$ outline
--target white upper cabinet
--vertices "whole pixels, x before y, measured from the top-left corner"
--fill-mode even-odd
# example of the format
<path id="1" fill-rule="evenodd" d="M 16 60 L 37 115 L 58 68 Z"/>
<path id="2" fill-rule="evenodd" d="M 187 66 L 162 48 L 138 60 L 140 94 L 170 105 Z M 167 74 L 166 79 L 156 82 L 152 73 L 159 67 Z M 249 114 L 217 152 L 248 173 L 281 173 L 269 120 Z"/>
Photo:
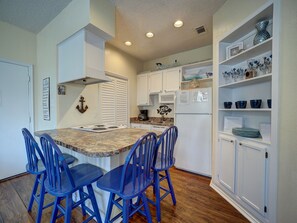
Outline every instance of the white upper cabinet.
<path id="1" fill-rule="evenodd" d="M 180 89 L 180 85 L 181 77 L 180 78 L 181 69 L 179 68 L 171 68 L 173 69 L 168 69 L 163 71 L 163 90 L 164 92 L 177 91 Z"/>
<path id="2" fill-rule="evenodd" d="M 149 84 L 149 94 L 158 94 L 164 92 L 172 92 L 176 91 L 180 89 L 180 79 L 181 81 L 180 74 L 180 70 L 182 70 L 178 67 L 179 68 L 172 68 L 160 71 L 158 71 L 152 72 L 148 74 Z"/>
<path id="3" fill-rule="evenodd" d="M 140 74 L 138 75 L 137 76 L 137 105 L 149 105 L 149 101 L 148 86 L 148 74 Z"/>
<path id="4" fill-rule="evenodd" d="M 163 88 L 163 84 L 162 71 L 155 71 L 157 72 L 152 72 L 148 74 L 149 84 L 149 94 L 157 94 L 162 92 Z"/>

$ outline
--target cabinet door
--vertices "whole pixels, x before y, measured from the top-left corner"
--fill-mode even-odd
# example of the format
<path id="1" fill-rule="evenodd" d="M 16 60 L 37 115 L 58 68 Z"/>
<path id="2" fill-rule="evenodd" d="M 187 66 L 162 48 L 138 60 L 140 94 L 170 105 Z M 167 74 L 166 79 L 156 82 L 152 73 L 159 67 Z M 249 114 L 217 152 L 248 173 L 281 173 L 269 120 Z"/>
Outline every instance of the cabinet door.
<path id="1" fill-rule="evenodd" d="M 136 128 L 148 130 L 151 130 L 151 125 L 147 124 L 141 124 L 135 123 L 131 123 L 130 127 L 131 125 L 131 128 Z"/>
<path id="2" fill-rule="evenodd" d="M 140 128 L 141 124 L 133 123 L 131 123 L 130 126 L 132 128 Z"/>
<path id="3" fill-rule="evenodd" d="M 152 125 L 151 130 L 154 131 L 159 131 L 163 132 L 169 127 L 165 126 Z"/>
<path id="4" fill-rule="evenodd" d="M 235 144 L 235 138 L 226 136 L 220 136 L 219 139 L 219 182 L 226 188 L 233 193 L 235 192 Z"/>
<path id="5" fill-rule="evenodd" d="M 149 94 L 154 94 L 161 93 L 163 89 L 162 71 L 156 71 L 158 72 L 153 72 L 149 74 Z"/>
<path id="6" fill-rule="evenodd" d="M 137 75 L 137 105 L 147 105 L 149 104 L 148 87 L 148 78 L 147 74 L 139 74 L 141 75 Z"/>
<path id="7" fill-rule="evenodd" d="M 266 155 L 267 147 L 261 144 L 250 142 L 239 142 L 238 149 L 238 194 L 241 199 L 252 207 L 260 213 L 264 215 L 265 201 L 265 197 L 266 167 Z"/>
<path id="8" fill-rule="evenodd" d="M 167 92 L 172 91 L 176 91 L 180 89 L 180 68 L 175 68 L 173 69 L 164 70 L 163 73 L 163 91 Z"/>

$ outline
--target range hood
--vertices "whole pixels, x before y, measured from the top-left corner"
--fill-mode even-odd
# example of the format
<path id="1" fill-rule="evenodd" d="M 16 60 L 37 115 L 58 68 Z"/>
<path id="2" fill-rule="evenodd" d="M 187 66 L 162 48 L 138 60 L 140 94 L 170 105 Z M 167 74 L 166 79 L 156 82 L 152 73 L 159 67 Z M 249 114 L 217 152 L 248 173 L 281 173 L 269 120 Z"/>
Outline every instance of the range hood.
<path id="1" fill-rule="evenodd" d="M 84 28 L 60 43 L 58 45 L 58 84 L 72 83 L 81 84 L 85 85 L 111 81 L 111 79 L 107 77 L 104 70 L 105 60 L 104 52 L 105 50 L 105 39 L 102 38 L 85 28 Z"/>

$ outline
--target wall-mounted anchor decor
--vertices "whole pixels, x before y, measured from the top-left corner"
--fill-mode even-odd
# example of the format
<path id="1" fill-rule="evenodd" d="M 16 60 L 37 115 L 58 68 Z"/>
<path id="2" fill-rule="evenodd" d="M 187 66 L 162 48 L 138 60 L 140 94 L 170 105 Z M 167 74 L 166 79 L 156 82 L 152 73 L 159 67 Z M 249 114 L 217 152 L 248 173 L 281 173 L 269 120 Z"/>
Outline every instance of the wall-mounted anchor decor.
<path id="1" fill-rule="evenodd" d="M 81 106 L 77 105 L 76 108 L 76 110 L 77 108 L 80 113 L 84 113 L 88 108 L 87 104 L 84 109 L 84 105 L 83 105 L 85 101 L 83 96 L 81 96 L 79 101 L 81 104 Z"/>

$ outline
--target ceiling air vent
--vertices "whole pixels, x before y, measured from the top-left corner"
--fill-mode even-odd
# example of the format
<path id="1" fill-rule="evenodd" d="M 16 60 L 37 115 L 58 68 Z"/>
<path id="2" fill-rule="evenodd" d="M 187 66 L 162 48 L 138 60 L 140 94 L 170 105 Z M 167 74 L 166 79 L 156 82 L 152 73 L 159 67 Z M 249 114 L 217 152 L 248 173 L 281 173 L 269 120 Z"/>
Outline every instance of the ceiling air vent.
<path id="1" fill-rule="evenodd" d="M 205 27 L 203 26 L 199 26 L 201 27 L 198 27 L 195 29 L 199 36 L 200 33 L 201 34 L 205 33 L 206 31 Z"/>

